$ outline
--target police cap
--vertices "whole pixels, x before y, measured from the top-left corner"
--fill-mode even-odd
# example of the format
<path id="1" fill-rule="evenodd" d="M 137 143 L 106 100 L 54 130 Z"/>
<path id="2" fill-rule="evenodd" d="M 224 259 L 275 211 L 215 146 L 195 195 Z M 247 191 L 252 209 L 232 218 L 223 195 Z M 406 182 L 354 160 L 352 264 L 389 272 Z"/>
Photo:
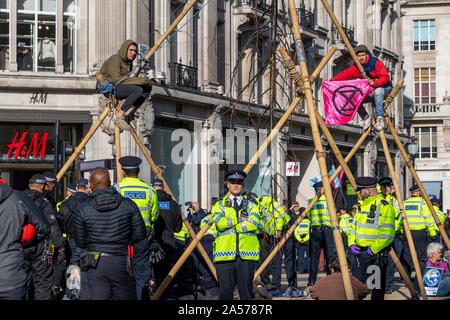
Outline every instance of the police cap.
<path id="1" fill-rule="evenodd" d="M 420 189 L 418 185 L 414 183 L 413 186 L 408 190 L 411 192 L 419 191 Z"/>
<path id="2" fill-rule="evenodd" d="M 88 188 L 88 183 L 89 183 L 87 179 L 83 178 L 81 178 L 77 183 L 76 187 L 79 188 L 84 188 L 84 189 Z"/>
<path id="3" fill-rule="evenodd" d="M 378 182 L 377 178 L 371 177 L 357 177 L 355 180 L 357 188 L 356 192 L 366 188 L 376 188 L 377 186 L 377 182 Z"/>
<path id="4" fill-rule="evenodd" d="M 385 177 L 381 178 L 378 182 L 380 186 L 385 185 L 392 186 L 392 178 L 388 177 Z"/>
<path id="5" fill-rule="evenodd" d="M 229 170 L 225 175 L 225 181 L 234 181 L 241 182 L 245 179 L 247 175 L 244 171 L 240 170 Z"/>
<path id="6" fill-rule="evenodd" d="M 323 185 L 322 181 L 320 181 L 318 182 L 313 185 L 314 189 L 320 189 L 324 186 Z"/>
<path id="7" fill-rule="evenodd" d="M 47 181 L 43 175 L 39 174 L 36 174 L 32 176 L 29 181 L 30 184 L 41 184 L 43 185 L 47 183 Z"/>
<path id="8" fill-rule="evenodd" d="M 435 196 L 433 196 L 430 200 L 433 205 L 439 205 L 439 199 Z"/>
<path id="9" fill-rule="evenodd" d="M 74 193 L 76 193 L 76 185 L 74 184 L 68 184 L 66 187 L 67 191 Z"/>
<path id="10" fill-rule="evenodd" d="M 139 158 L 134 156 L 124 156 L 119 159 L 119 163 L 121 164 L 123 170 L 131 170 L 139 168 L 140 164 L 142 163 L 142 159 Z"/>
<path id="11" fill-rule="evenodd" d="M 151 186 L 154 186 L 152 187 L 156 186 L 163 187 L 164 185 L 163 181 L 160 179 L 152 179 L 151 182 Z"/>
<path id="12" fill-rule="evenodd" d="M 44 172 L 43 175 L 47 182 L 57 183 L 57 178 L 55 173 L 51 172 Z"/>

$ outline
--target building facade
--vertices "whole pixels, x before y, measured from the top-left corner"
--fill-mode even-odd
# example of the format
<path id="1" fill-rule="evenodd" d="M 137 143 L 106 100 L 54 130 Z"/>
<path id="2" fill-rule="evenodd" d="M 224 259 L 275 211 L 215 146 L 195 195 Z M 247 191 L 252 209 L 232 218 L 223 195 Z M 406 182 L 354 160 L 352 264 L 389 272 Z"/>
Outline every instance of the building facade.
<path id="1" fill-rule="evenodd" d="M 446 53 L 450 45 L 450 3 L 446 1 L 434 1 L 412 0 L 404 3 L 401 8 L 402 12 L 405 84 L 404 97 L 405 123 L 419 148 L 417 154 L 413 155 L 416 170 L 430 198 L 437 197 L 440 201 L 440 208 L 445 210 L 450 208 L 450 197 L 446 196 L 450 188 L 450 146 L 448 142 L 450 138 L 450 99 L 449 95 L 450 85 L 450 67 L 447 62 Z"/>
<path id="2" fill-rule="evenodd" d="M 271 70 L 271 61 L 274 43 L 289 50 L 293 40 L 289 14 L 284 1 L 277 1 L 277 33 L 273 33 L 272 1 L 254 0 L 200 0 L 181 21 L 176 29 L 154 54 L 144 75 L 154 79 L 151 97 L 138 113 L 136 124 L 138 133 L 180 204 L 197 199 L 203 208 L 210 208 L 215 199 L 225 192 L 223 182 L 224 173 L 230 169 L 243 168 L 296 96 L 292 84 L 278 57 Z M 106 99 L 96 93 L 94 76 L 106 59 L 117 51 L 123 41 L 130 38 L 138 42 L 140 54 L 144 56 L 181 12 L 187 1 L 89 0 L 2 0 L 0 4 L 0 37 L 1 54 L 0 90 L 3 98 L 0 102 L 1 148 L 0 169 L 10 182 L 18 185 L 27 170 L 53 169 L 52 143 L 55 119 L 61 120 L 63 138 L 75 146 L 79 143 L 104 108 Z M 299 201 L 302 206 L 312 195 L 311 180 L 320 174 L 315 155 L 306 105 L 301 103 L 281 132 L 276 137 L 261 161 L 255 164 L 246 181 L 246 190 L 260 194 L 272 194 L 281 202 Z M 388 66 L 394 85 L 402 76 L 402 37 L 400 20 L 400 4 L 396 1 L 361 1 L 335 0 L 329 2 L 353 44 L 363 43 Z M 320 75 L 314 86 L 314 93 L 319 111 L 323 114 L 321 83 L 349 65 L 351 57 L 319 0 L 303 0 L 296 3 L 310 73 L 314 70 L 331 47 L 335 46 L 337 51 Z M 389 176 L 380 141 L 373 133 L 349 163 L 354 175 Z M 82 163 L 114 158 L 114 135 L 108 117 L 85 148 Z M 349 152 L 362 133 L 360 120 L 357 115 L 349 125 L 329 127 L 343 155 Z M 37 146 L 47 132 L 46 156 L 32 152 L 16 158 L 8 145 L 19 141 L 25 131 L 28 135 L 23 139 L 32 151 L 34 134 L 38 133 Z M 388 112 L 403 140 L 403 95 L 399 95 Z M 391 136 L 386 134 L 402 190 L 407 185 L 404 166 Z M 143 155 L 128 132 L 121 135 L 121 155 Z M 153 177 L 150 166 L 144 161 L 140 177 L 147 182 Z M 296 176 L 288 176 L 286 163 L 300 163 L 300 169 Z M 348 202 L 355 200 L 344 179 L 342 186 Z M 69 178 L 81 174 L 76 163 Z"/>

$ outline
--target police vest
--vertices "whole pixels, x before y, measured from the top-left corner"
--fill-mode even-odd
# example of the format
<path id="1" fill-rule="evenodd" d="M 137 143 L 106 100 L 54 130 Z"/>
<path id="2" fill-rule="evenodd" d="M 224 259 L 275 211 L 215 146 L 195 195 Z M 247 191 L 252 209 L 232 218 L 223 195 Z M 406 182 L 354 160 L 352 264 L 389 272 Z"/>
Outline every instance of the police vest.
<path id="1" fill-rule="evenodd" d="M 440 210 L 438 206 L 433 205 L 433 207 L 438 217 L 441 224 L 444 224 L 445 220 L 445 214 Z M 436 231 L 439 231 L 439 229 L 437 225 L 435 223 L 435 227 Z"/>
<path id="2" fill-rule="evenodd" d="M 404 202 L 405 212 L 407 219 L 408 225 L 411 230 L 428 230 L 429 235 L 432 237 L 436 236 L 435 222 L 427 205 L 425 201 L 422 197 L 411 197 Z"/>
<path id="3" fill-rule="evenodd" d="M 214 223 L 217 233 L 214 243 L 213 254 L 213 258 L 214 262 L 231 261 L 235 260 L 238 255 L 244 260 L 250 260 L 259 261 L 260 247 L 257 236 L 257 232 L 260 227 L 261 220 L 258 205 L 248 200 L 247 196 L 243 196 L 241 207 L 237 212 L 232 206 L 232 202 L 228 197 L 224 197 L 214 204 L 211 210 Z M 239 222 L 239 218 L 243 215 L 248 215 L 245 221 Z"/>
<path id="4" fill-rule="evenodd" d="M 368 197 L 360 204 L 353 220 L 353 227 L 354 233 L 349 233 L 348 238 L 348 246 L 355 245 L 362 247 L 370 247 L 372 252 L 375 254 L 382 250 L 393 242 L 395 234 L 395 210 L 389 202 L 385 200 L 382 194 L 378 194 L 377 196 Z"/>
<path id="5" fill-rule="evenodd" d="M 395 220 L 395 231 L 403 233 L 403 228 L 402 217 L 400 211 L 400 207 L 399 207 L 397 198 L 391 194 L 389 194 L 384 197 L 386 201 L 387 201 L 393 206 L 396 213 Z"/>
<path id="6" fill-rule="evenodd" d="M 140 211 L 146 226 L 150 227 L 153 222 L 158 218 L 159 214 L 159 209 L 157 196 L 156 191 L 153 187 L 149 186 L 144 182 L 137 178 L 124 177 L 121 182 L 115 185 L 115 187 L 120 194 L 125 197 L 134 201 L 139 208 Z"/>
<path id="7" fill-rule="evenodd" d="M 326 198 L 324 194 L 323 194 L 315 204 L 310 211 L 307 216 L 307 217 L 311 222 L 311 226 L 317 226 L 324 225 L 331 226 L 330 218 L 326 201 Z M 313 198 L 312 198 L 307 201 L 308 206 L 313 199 Z"/>
<path id="8" fill-rule="evenodd" d="M 298 241 L 302 241 L 303 240 L 305 242 L 309 241 L 310 237 L 310 228 L 311 222 L 307 219 L 306 218 L 301 221 L 301 222 L 296 228 L 294 231 L 294 235 L 295 237 Z"/>
<path id="9" fill-rule="evenodd" d="M 285 221 L 286 214 L 283 209 L 279 204 L 279 203 L 269 196 L 265 196 L 254 200 L 256 200 L 258 204 L 260 209 L 261 223 L 261 230 L 271 236 L 275 235 L 275 231 L 282 231 Z"/>
<path id="10" fill-rule="evenodd" d="M 186 226 L 183 221 L 183 224 L 181 230 L 178 232 L 174 233 L 174 238 L 179 241 L 183 243 L 185 243 L 185 242 L 190 235 Z"/>
<path id="11" fill-rule="evenodd" d="M 215 223 L 212 223 L 206 232 L 203 236 L 210 235 L 216 238 L 217 234 L 217 230 L 214 224 Z M 208 215 L 201 220 L 200 226 L 200 230 L 203 229 L 204 225 L 209 223 L 209 220 L 210 216 Z"/>
<path id="12" fill-rule="evenodd" d="M 347 236 L 351 231 L 352 233 L 353 218 L 352 216 L 348 214 L 345 214 L 340 217 L 339 225 L 340 231 L 346 234 Z"/>

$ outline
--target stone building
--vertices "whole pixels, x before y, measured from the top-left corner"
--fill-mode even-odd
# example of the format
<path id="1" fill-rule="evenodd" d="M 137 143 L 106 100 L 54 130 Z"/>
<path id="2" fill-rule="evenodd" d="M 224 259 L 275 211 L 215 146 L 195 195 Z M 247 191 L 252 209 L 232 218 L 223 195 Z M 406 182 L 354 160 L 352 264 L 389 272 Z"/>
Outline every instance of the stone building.
<path id="1" fill-rule="evenodd" d="M 224 172 L 233 168 L 244 168 L 252 153 L 294 99 L 291 83 L 281 63 L 277 61 L 275 75 L 267 66 L 272 53 L 271 0 L 200 0 L 151 58 L 146 75 L 154 79 L 152 94 L 136 121 L 138 132 L 180 204 L 192 200 L 199 200 L 203 208 L 210 208 L 213 201 L 224 192 L 223 183 Z M 138 42 L 140 53 L 144 56 L 182 11 L 186 1 L 176 0 L 143 1 L 139 0 L 92 1 L 84 0 L 1 0 L 0 6 L 0 60 L 0 90 L 3 98 L 0 102 L 0 171 L 17 186 L 28 170 L 52 169 L 54 125 L 56 118 L 62 121 L 62 137 L 73 145 L 77 145 L 103 110 L 105 99 L 96 93 L 94 76 L 106 59 L 117 51 L 123 40 L 130 38 Z M 274 194 L 279 201 L 299 201 L 302 206 L 313 193 L 309 181 L 320 174 L 315 155 L 306 106 L 302 103 L 273 142 L 263 160 L 255 165 L 246 182 L 246 190 L 261 194 Z M 329 2 L 353 44 L 363 43 L 388 66 L 394 85 L 402 76 L 402 37 L 400 20 L 400 4 L 396 1 L 361 1 L 335 0 Z M 351 63 L 351 58 L 320 1 L 316 0 L 303 0 L 296 3 L 310 73 L 334 44 L 338 50 L 316 81 L 314 93 L 319 111 L 324 114 L 320 87 L 323 79 L 328 79 Z M 355 175 L 376 175 L 380 177 L 389 174 L 379 139 L 373 134 L 362 146 L 349 164 Z M 86 146 L 82 161 L 86 167 L 95 160 L 113 159 L 115 152 L 113 135 L 106 122 Z M 18 142 L 22 133 L 39 133 L 39 139 L 48 132 L 47 153 L 43 160 L 36 154 L 15 157 L 8 154 L 16 133 Z M 344 155 L 349 151 L 362 133 L 360 122 L 357 116 L 349 125 L 329 127 Z M 285 1 L 278 1 L 278 25 L 277 44 L 288 47 L 293 41 Z M 400 94 L 389 112 L 403 140 L 403 98 Z M 406 182 L 404 167 L 391 136 L 386 134 L 402 190 Z M 121 133 L 121 155 L 143 156 L 128 132 Z M 299 176 L 287 177 L 287 162 L 300 162 Z M 150 167 L 144 161 L 141 178 L 147 181 L 152 177 Z M 349 203 L 355 199 L 343 180 L 343 190 Z M 273 88 L 275 104 L 271 106 L 270 88 L 273 78 L 277 85 Z M 73 177 L 80 173 L 77 162 L 71 172 Z"/>
<path id="2" fill-rule="evenodd" d="M 413 155 L 416 170 L 430 198 L 436 197 L 440 200 L 441 208 L 445 210 L 450 208 L 450 199 L 447 195 L 450 188 L 450 107 L 449 93 L 450 87 L 450 67 L 448 63 L 447 53 L 450 45 L 450 5 L 449 1 L 427 0 L 410 0 L 403 3 L 401 7 L 403 31 L 402 37 L 404 54 L 404 76 L 405 80 L 404 103 L 405 124 L 408 128 L 410 135 L 415 137 L 415 142 L 418 146 L 418 153 Z"/>

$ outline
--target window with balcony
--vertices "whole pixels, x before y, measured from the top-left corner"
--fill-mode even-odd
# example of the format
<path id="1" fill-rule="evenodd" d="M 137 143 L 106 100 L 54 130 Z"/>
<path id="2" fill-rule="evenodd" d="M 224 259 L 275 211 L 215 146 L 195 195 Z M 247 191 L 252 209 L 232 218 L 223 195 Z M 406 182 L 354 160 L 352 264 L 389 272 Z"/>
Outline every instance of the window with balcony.
<path id="1" fill-rule="evenodd" d="M 9 0 L 0 0 L 0 71 L 8 70 L 9 60 L 9 40 L 10 36 L 9 31 L 10 8 L 9 4 Z"/>
<path id="2" fill-rule="evenodd" d="M 436 103 L 436 68 L 414 68 L 414 80 L 415 104 L 425 104 Z"/>
<path id="3" fill-rule="evenodd" d="M 437 158 L 437 127 L 414 127 L 414 136 L 419 145 L 419 151 L 418 158 L 424 159 L 429 158 Z"/>
<path id="4" fill-rule="evenodd" d="M 64 72 L 70 73 L 74 71 L 75 34 L 76 0 L 63 0 L 63 6 L 62 29 L 63 33 L 62 38 L 62 43 L 57 43 L 56 35 L 57 23 L 57 0 L 17 0 L 17 62 L 19 71 L 55 72 L 57 60 L 57 46 L 62 46 L 62 63 L 64 67 Z"/>
<path id="5" fill-rule="evenodd" d="M 414 20 L 413 25 L 414 51 L 424 51 L 435 50 L 435 20 Z"/>

